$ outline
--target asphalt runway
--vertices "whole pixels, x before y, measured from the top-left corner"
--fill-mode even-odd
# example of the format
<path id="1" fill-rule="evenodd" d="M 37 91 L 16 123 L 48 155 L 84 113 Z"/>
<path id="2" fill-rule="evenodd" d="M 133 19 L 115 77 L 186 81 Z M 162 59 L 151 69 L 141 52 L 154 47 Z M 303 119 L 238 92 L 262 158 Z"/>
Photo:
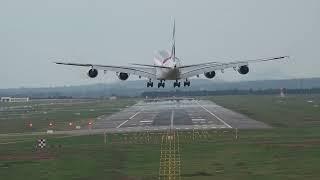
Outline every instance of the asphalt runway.
<path id="1" fill-rule="evenodd" d="M 246 129 L 269 128 L 269 126 L 261 122 L 249 118 L 243 115 L 222 107 L 210 101 L 189 99 L 185 100 L 181 99 L 179 100 L 147 101 L 149 102 L 142 101 L 133 106 L 123 110 L 110 116 L 102 116 L 98 117 L 93 126 L 94 130 L 103 129 L 106 131 L 117 132 L 144 131 L 154 131 L 172 129 L 182 130 L 197 129 L 214 129 L 231 128 Z"/>
<path id="2" fill-rule="evenodd" d="M 155 131 L 165 131 L 170 129 L 181 130 L 204 129 L 231 129 L 235 128 L 242 129 L 251 129 L 270 128 L 270 126 L 258 121 L 249 118 L 243 115 L 222 107 L 210 101 L 202 100 L 197 100 L 188 98 L 190 99 L 169 100 L 165 99 L 145 102 L 146 101 L 141 101 L 135 105 L 127 108 L 115 114 L 107 116 L 101 116 L 96 119 L 91 128 L 86 129 L 59 131 L 55 131 L 49 134 L 62 135 L 68 135 L 65 137 L 91 134 L 113 133 L 132 132 Z M 45 135 L 49 133 L 45 132 L 33 132 L 31 133 L 18 133 L 0 134 L 0 138 L 3 137 L 35 135 Z M 18 143 L 16 142 L 5 142 L 0 144 Z"/>

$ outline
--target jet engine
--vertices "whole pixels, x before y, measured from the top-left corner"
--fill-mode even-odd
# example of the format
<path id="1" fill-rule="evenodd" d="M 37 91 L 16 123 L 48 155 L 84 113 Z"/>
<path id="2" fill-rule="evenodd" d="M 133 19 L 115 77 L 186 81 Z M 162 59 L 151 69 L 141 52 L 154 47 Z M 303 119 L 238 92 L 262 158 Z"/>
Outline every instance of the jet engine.
<path id="1" fill-rule="evenodd" d="M 215 77 L 216 74 L 215 71 L 210 71 L 212 72 L 208 72 L 204 73 L 205 77 L 209 79 L 213 79 L 211 78 Z"/>
<path id="2" fill-rule="evenodd" d="M 118 75 L 118 77 L 120 80 L 124 80 L 123 81 L 128 79 L 129 78 L 129 74 L 127 73 L 120 72 Z"/>
<path id="3" fill-rule="evenodd" d="M 94 78 L 97 77 L 98 73 L 98 70 L 97 69 L 93 69 L 93 68 L 89 70 L 87 74 L 90 78 Z"/>
<path id="4" fill-rule="evenodd" d="M 244 66 L 240 66 L 237 71 L 241 74 L 243 74 L 243 75 L 248 73 L 249 71 L 249 67 L 246 65 L 242 65 Z"/>

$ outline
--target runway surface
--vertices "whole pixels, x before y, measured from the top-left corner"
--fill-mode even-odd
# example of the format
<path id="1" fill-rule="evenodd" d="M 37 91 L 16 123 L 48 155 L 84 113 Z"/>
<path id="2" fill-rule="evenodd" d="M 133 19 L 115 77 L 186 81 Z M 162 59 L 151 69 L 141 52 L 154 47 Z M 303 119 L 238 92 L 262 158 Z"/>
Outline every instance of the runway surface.
<path id="1" fill-rule="evenodd" d="M 153 101 L 149 102 L 141 101 L 135 105 L 127 108 L 110 116 L 101 116 L 96 119 L 91 128 L 77 130 L 55 131 L 49 134 L 74 136 L 90 134 L 115 133 L 130 132 L 157 131 L 164 131 L 170 129 L 181 130 L 204 129 L 230 129 L 234 128 L 243 129 L 249 129 L 270 128 L 270 126 L 258 121 L 249 118 L 243 115 L 222 107 L 210 101 L 202 100 L 196 100 L 192 99 L 175 101 L 165 99 L 167 100 Z M 6 137 L 36 135 L 38 136 L 47 134 L 47 132 L 29 132 L 27 133 L 18 133 L 0 134 L 0 137 Z M 17 142 L 8 142 L 12 144 Z"/>
<path id="2" fill-rule="evenodd" d="M 202 100 L 181 100 L 177 101 L 163 100 L 165 101 L 147 102 L 142 101 L 133 106 L 123 110 L 110 116 L 99 116 L 93 126 L 93 129 L 102 129 L 121 132 L 136 131 L 152 131 L 172 129 L 182 130 L 195 129 L 211 129 L 232 128 L 247 129 L 266 128 L 270 128 L 269 126 L 261 122 L 249 118 L 243 115 L 222 107 L 210 101 Z"/>

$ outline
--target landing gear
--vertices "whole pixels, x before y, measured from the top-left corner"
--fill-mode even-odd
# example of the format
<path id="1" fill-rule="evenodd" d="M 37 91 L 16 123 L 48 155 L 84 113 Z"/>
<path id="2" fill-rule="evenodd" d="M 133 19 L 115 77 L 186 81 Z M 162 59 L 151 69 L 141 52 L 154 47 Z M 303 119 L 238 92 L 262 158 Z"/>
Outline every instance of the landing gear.
<path id="1" fill-rule="evenodd" d="M 151 78 L 147 83 L 147 87 L 153 87 L 153 81 L 152 83 Z"/>
<path id="2" fill-rule="evenodd" d="M 189 82 L 186 78 L 186 81 L 184 83 L 184 87 L 188 86 L 189 88 L 190 84 L 190 80 Z"/>
<path id="3" fill-rule="evenodd" d="M 176 87 L 180 87 L 181 84 L 179 84 L 181 83 L 176 80 L 173 85 L 174 89 Z"/>
<path id="4" fill-rule="evenodd" d="M 165 87 L 165 83 L 161 80 L 160 81 L 158 84 L 158 88 L 162 87 L 163 89 Z"/>

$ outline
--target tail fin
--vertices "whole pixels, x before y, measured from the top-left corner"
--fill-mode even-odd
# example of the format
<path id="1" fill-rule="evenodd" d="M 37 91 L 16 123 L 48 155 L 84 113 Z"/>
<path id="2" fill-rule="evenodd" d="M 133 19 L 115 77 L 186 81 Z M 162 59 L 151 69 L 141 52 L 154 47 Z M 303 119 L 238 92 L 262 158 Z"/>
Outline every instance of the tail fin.
<path id="1" fill-rule="evenodd" d="M 172 43 L 171 56 L 172 59 L 175 60 L 175 20 L 174 18 L 173 25 L 172 39 Z"/>

